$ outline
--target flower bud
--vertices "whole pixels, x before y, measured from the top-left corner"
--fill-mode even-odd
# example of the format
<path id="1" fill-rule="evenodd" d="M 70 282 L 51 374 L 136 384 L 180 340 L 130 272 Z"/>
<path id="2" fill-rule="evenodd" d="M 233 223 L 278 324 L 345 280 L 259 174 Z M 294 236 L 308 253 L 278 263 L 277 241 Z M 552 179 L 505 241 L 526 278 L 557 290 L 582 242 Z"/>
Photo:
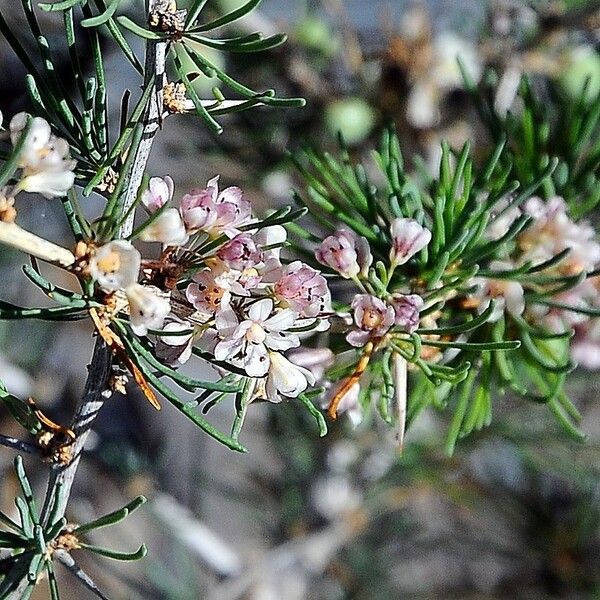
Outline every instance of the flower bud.
<path id="1" fill-rule="evenodd" d="M 404 264 L 425 247 L 431 241 L 431 232 L 423 227 L 415 219 L 401 218 L 396 218 L 391 225 L 392 247 L 390 253 L 390 259 L 393 265 L 400 265 Z"/>
<path id="2" fill-rule="evenodd" d="M 188 241 L 188 235 L 184 223 L 178 210 L 174 208 L 168 208 L 160 213 L 147 227 L 143 229 L 139 236 L 140 241 L 153 242 L 160 242 L 165 245 L 180 246 L 184 244 Z"/>
<path id="3" fill-rule="evenodd" d="M 217 252 L 217 256 L 227 264 L 231 268 L 241 271 L 254 266 L 262 261 L 262 254 L 251 235 L 246 233 L 243 233 L 236 236 L 228 242 L 221 246 Z"/>
<path id="4" fill-rule="evenodd" d="M 170 312 L 170 303 L 169 298 L 162 295 L 159 289 L 152 286 L 145 286 L 135 283 L 127 288 L 125 291 L 129 303 L 130 317 L 130 324 L 132 329 L 136 335 L 141 336 L 147 335 L 149 329 L 161 329 L 165 319 Z"/>
<path id="5" fill-rule="evenodd" d="M 335 270 L 343 277 L 347 279 L 355 277 L 359 275 L 366 276 L 369 268 L 372 262 L 372 257 L 367 240 L 363 237 L 359 236 L 352 231 L 341 229 L 334 234 L 326 238 L 315 252 L 315 256 L 319 262 Z"/>
<path id="6" fill-rule="evenodd" d="M 141 201 L 151 214 L 172 200 L 174 190 L 174 186 L 172 178 L 166 175 L 164 178 L 158 177 L 154 177 L 150 178 L 148 188 L 142 195 Z"/>
<path id="7" fill-rule="evenodd" d="M 395 325 L 403 328 L 406 332 L 411 333 L 417 329 L 420 321 L 419 312 L 423 306 L 424 302 L 421 296 L 414 294 L 408 295 L 398 294 L 394 294 L 391 303 L 395 313 Z"/>
<path id="8" fill-rule="evenodd" d="M 219 193 L 217 176 L 208 182 L 207 187 L 203 190 L 196 190 L 184 196 L 181 203 L 181 212 L 188 232 L 193 233 L 201 230 L 213 235 L 224 233 L 232 238 L 239 233 L 237 227 L 249 221 L 251 214 L 251 205 L 243 196 L 242 190 L 236 187 L 229 187 Z"/>

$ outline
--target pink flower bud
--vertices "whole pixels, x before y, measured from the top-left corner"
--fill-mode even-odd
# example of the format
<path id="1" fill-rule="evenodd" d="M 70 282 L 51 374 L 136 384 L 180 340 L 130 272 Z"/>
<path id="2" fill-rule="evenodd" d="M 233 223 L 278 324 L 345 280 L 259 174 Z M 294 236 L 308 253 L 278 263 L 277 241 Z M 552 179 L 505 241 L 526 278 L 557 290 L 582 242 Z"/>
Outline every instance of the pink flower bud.
<path id="1" fill-rule="evenodd" d="M 391 225 L 392 247 L 390 253 L 390 260 L 395 265 L 400 265 L 404 264 L 425 247 L 431 241 L 431 232 L 423 227 L 415 219 L 401 218 L 396 218 Z"/>
<path id="2" fill-rule="evenodd" d="M 420 320 L 419 312 L 424 303 L 423 299 L 418 295 L 414 294 L 410 295 L 396 294 L 392 297 L 392 306 L 395 312 L 395 325 L 400 326 L 410 334 L 418 328 Z"/>
<path id="3" fill-rule="evenodd" d="M 361 294 L 354 297 L 351 305 L 354 312 L 354 321 L 358 329 L 351 332 L 346 336 L 346 340 L 352 345 L 358 347 L 362 346 L 367 343 L 370 339 L 383 337 L 395 322 L 395 312 L 393 307 L 388 305 L 382 300 L 371 295 Z"/>
<path id="4" fill-rule="evenodd" d="M 287 302 L 290 307 L 302 316 L 309 317 L 315 317 L 328 306 L 330 297 L 327 281 L 319 272 L 300 261 L 296 261 L 287 266 L 283 275 L 275 285 L 275 293 L 277 297 Z"/>
<path id="5" fill-rule="evenodd" d="M 228 242 L 221 246 L 217 252 L 217 256 L 227 264 L 231 268 L 241 271 L 254 266 L 262 261 L 262 254 L 251 235 L 246 233 L 243 233 L 236 236 Z"/>
<path id="6" fill-rule="evenodd" d="M 166 175 L 164 178 L 158 177 L 152 177 L 149 181 L 148 189 L 143 193 L 141 201 L 150 213 L 154 213 L 172 199 L 174 190 L 174 186 L 172 178 Z"/>
<path id="7" fill-rule="evenodd" d="M 188 232 L 195 233 L 201 230 L 213 235 L 224 233 L 230 237 L 234 237 L 240 231 L 236 228 L 248 222 L 251 216 L 251 207 L 249 202 L 244 198 L 241 190 L 236 187 L 230 187 L 218 193 L 218 176 L 208 182 L 206 190 L 196 190 L 184 196 L 181 203 L 181 212 Z"/>
<path id="8" fill-rule="evenodd" d="M 335 270 L 343 277 L 347 279 L 355 277 L 360 274 L 366 276 L 369 268 L 372 262 L 372 257 L 367 240 L 363 237 L 359 236 L 352 231 L 341 229 L 334 234 L 326 238 L 315 252 L 315 256 L 320 263 L 329 267 Z"/>
<path id="9" fill-rule="evenodd" d="M 184 195 L 182 199 L 180 209 L 186 228 L 189 233 L 195 233 L 201 230 L 207 231 L 213 226 L 217 218 L 217 213 L 215 204 L 217 185 L 212 186 L 210 181 L 208 187 L 203 190 L 194 190 L 188 194 Z"/>

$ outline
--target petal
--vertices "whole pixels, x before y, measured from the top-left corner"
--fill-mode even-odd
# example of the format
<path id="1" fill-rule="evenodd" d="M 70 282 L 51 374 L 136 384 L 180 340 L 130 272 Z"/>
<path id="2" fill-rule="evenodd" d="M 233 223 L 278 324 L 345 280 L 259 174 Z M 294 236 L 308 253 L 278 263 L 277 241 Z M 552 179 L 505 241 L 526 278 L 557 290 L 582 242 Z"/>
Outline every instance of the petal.
<path id="1" fill-rule="evenodd" d="M 365 331 L 355 330 L 347 334 L 346 339 L 349 344 L 356 347 L 361 347 L 366 344 L 370 337 L 370 333 Z"/>
<path id="2" fill-rule="evenodd" d="M 232 186 L 225 189 L 219 194 L 217 199 L 217 203 L 230 203 L 236 206 L 242 201 L 243 193 L 239 187 Z"/>
<path id="3" fill-rule="evenodd" d="M 221 361 L 226 360 L 238 353 L 243 347 L 243 340 L 237 339 L 226 339 L 228 340 L 223 340 L 216 345 L 214 349 L 214 355 L 216 359 Z"/>
<path id="4" fill-rule="evenodd" d="M 247 374 L 252 377 L 262 377 L 268 372 L 270 363 L 268 353 L 264 344 L 248 344 L 246 357 L 245 358 L 245 369 Z"/>
<path id="5" fill-rule="evenodd" d="M 262 299 L 252 305 L 248 311 L 248 315 L 251 320 L 257 322 L 261 323 L 265 322 L 271 313 L 273 309 L 273 301 L 270 299 Z"/>
<path id="6" fill-rule="evenodd" d="M 228 337 L 233 334 L 239 323 L 238 319 L 236 314 L 230 306 L 226 306 L 215 314 L 215 327 L 223 337 Z"/>
<path id="7" fill-rule="evenodd" d="M 267 336 L 265 342 L 268 347 L 274 350 L 279 350 L 283 351 L 300 346 L 300 341 L 298 336 L 294 334 L 285 335 L 282 333 L 278 333 L 274 335 L 269 333 Z"/>
<path id="8" fill-rule="evenodd" d="M 288 309 L 281 310 L 276 313 L 265 321 L 264 322 L 265 328 L 270 331 L 284 331 L 293 326 L 298 317 L 298 313 L 293 310 L 288 308 Z"/>

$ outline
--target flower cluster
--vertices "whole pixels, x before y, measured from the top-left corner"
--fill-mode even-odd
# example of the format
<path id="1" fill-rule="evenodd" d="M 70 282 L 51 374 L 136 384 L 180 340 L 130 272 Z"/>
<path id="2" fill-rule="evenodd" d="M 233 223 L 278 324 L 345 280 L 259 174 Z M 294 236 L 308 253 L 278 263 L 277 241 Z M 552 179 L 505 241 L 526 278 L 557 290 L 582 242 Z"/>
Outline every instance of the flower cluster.
<path id="1" fill-rule="evenodd" d="M 379 281 L 379 288 L 373 287 L 373 273 L 369 272 L 374 259 L 368 241 L 354 232 L 346 229 L 341 229 L 325 239 L 315 251 L 315 258 L 322 264 L 328 267 L 344 278 L 354 280 L 362 293 L 356 294 L 351 303 L 351 329 L 346 335 L 346 341 L 352 347 L 362 349 L 362 357 L 348 381 L 330 397 L 328 414 L 335 419 L 338 412 L 348 411 L 355 425 L 359 420 L 358 401 L 361 391 L 361 378 L 373 353 L 393 347 L 396 339 L 412 334 L 419 326 L 421 310 L 424 304 L 423 298 L 408 287 L 406 279 L 393 277 L 398 266 L 405 265 L 427 246 L 431 239 L 431 232 L 415 219 L 399 217 L 391 221 L 389 228 L 390 244 L 389 263 L 385 269 L 385 282 Z"/>
<path id="2" fill-rule="evenodd" d="M 587 221 L 576 222 L 569 216 L 567 205 L 562 197 L 553 197 L 546 201 L 535 196 L 526 201 L 522 207 L 502 206 L 502 212 L 490 226 L 490 237 L 498 238 L 505 234 L 513 223 L 523 215 L 531 217 L 531 225 L 518 234 L 514 248 L 504 260 L 491 262 L 490 269 L 499 273 L 509 273 L 528 265 L 538 265 L 550 262 L 558 255 L 563 258 L 543 271 L 545 276 L 558 280 L 566 278 L 580 278 L 579 283 L 551 296 L 549 303 L 526 305 L 525 299 L 529 287 L 527 281 L 520 282 L 517 278 L 509 279 L 480 279 L 478 295 L 481 301 L 480 310 L 484 310 L 492 297 L 496 300 L 495 321 L 499 318 L 505 310 L 514 315 L 522 316 L 531 323 L 558 333 L 573 328 L 576 334 L 572 344 L 572 357 L 583 366 L 596 369 L 600 364 L 600 346 L 596 323 L 586 311 L 592 311 L 600 307 L 598 300 L 598 277 L 588 277 L 600 264 L 600 244 L 595 238 L 595 231 Z"/>
<path id="3" fill-rule="evenodd" d="M 313 332 L 327 329 L 332 306 L 326 279 L 319 271 L 299 261 L 282 263 L 281 249 L 286 243 L 287 231 L 279 224 L 263 227 L 252 215 L 250 204 L 238 187 L 231 187 L 218 191 L 218 176 L 209 181 L 206 188 L 184 195 L 178 208 L 172 206 L 175 185 L 169 177 L 154 177 L 140 199 L 149 217 L 138 229 L 138 239 L 148 242 L 159 242 L 166 246 L 162 255 L 169 264 L 143 260 L 139 251 L 127 240 L 114 240 L 91 251 L 87 272 L 103 292 L 126 299 L 131 328 L 138 337 L 153 333 L 157 336 L 156 354 L 170 364 L 182 364 L 189 359 L 195 341 L 205 357 L 225 369 L 254 380 L 253 397 L 278 402 L 283 397 L 296 397 L 316 382 L 309 370 L 290 361 L 285 355 L 286 351 L 300 346 L 302 339 Z M 172 269 L 179 277 L 169 286 L 159 284 L 157 275 L 163 268 Z M 137 283 L 141 270 L 144 275 L 143 283 Z"/>
<path id="4" fill-rule="evenodd" d="M 219 192 L 218 176 L 209 181 L 205 189 L 195 190 L 183 196 L 179 209 L 168 206 L 172 199 L 174 189 L 172 179 L 168 176 L 164 178 L 155 177 L 150 179 L 149 186 L 142 196 L 142 202 L 150 214 L 159 213 L 141 233 L 140 240 L 151 242 L 160 242 L 166 245 L 183 246 L 191 236 L 201 232 L 212 236 L 225 235 L 232 238 L 239 233 L 238 227 L 248 223 L 251 217 L 251 207 L 239 187 L 229 187 Z"/>

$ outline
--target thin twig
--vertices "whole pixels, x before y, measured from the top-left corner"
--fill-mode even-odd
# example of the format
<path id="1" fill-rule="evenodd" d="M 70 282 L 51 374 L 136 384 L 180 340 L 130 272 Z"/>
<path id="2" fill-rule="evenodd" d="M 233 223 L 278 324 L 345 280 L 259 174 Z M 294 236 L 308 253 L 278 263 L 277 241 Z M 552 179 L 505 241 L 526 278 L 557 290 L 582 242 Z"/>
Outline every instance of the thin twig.
<path id="1" fill-rule="evenodd" d="M 104 595 L 89 575 L 87 575 L 75 561 L 69 553 L 63 550 L 56 550 L 54 556 L 63 566 L 89 590 L 95 594 L 95 595 L 103 600 L 111 600 L 106 596 Z"/>
<path id="2" fill-rule="evenodd" d="M 41 450 L 38 446 L 34 445 L 16 438 L 0 435 L 0 445 L 4 446 L 11 449 L 30 454 L 40 454 Z"/>
<path id="3" fill-rule="evenodd" d="M 153 80 L 154 92 L 150 96 L 149 104 L 145 119 L 141 143 L 138 146 L 127 188 L 123 209 L 123 214 L 129 214 L 121 228 L 119 237 L 126 238 L 133 231 L 134 211 L 129 211 L 130 207 L 135 203 L 149 157 L 154 138 L 161 125 L 163 112 L 163 90 L 165 82 L 165 65 L 167 45 L 166 41 L 148 41 L 146 48 L 145 75 L 145 86 L 150 85 Z M 160 5 L 160 0 L 149 0 L 149 15 Z"/>

